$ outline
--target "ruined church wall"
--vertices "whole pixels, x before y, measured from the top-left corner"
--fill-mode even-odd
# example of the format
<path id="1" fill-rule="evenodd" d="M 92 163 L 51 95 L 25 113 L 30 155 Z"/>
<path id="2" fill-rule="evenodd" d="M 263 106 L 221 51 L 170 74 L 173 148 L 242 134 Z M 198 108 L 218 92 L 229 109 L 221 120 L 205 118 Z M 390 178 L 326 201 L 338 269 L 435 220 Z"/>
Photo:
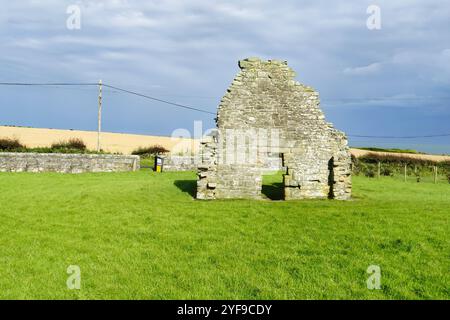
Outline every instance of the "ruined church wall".
<path id="1" fill-rule="evenodd" d="M 342 198 L 349 197 L 346 174 L 346 160 L 349 155 L 345 136 L 328 124 L 319 106 L 319 95 L 312 88 L 301 84 L 294 80 L 295 72 L 282 61 L 262 61 L 258 59 L 247 59 L 239 62 L 240 70 L 222 99 L 218 109 L 217 124 L 220 134 L 215 144 L 215 155 L 217 163 L 214 174 L 217 181 L 208 192 L 217 198 L 235 197 L 240 198 L 260 198 L 262 168 L 267 161 L 267 152 L 283 154 L 283 165 L 288 168 L 284 178 L 285 188 L 285 199 L 325 198 L 335 194 Z M 229 157 L 240 158 L 233 153 L 254 153 L 257 157 L 248 157 L 253 161 L 229 161 Z M 335 159 L 331 167 L 339 172 L 330 178 L 330 159 Z M 239 142 L 238 136 L 253 135 L 255 137 Z M 267 139 L 261 139 L 260 130 L 268 131 Z M 235 131 L 234 137 L 227 134 L 228 131 Z M 203 189 L 199 186 L 198 191 L 201 198 Z M 272 135 L 277 135 L 276 139 L 272 139 Z"/>

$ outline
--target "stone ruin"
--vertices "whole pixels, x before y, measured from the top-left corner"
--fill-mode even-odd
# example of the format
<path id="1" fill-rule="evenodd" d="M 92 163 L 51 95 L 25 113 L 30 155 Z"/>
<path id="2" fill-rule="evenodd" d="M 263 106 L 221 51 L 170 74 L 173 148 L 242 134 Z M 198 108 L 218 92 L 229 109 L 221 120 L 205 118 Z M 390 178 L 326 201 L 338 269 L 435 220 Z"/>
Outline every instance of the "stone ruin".
<path id="1" fill-rule="evenodd" d="M 219 106 L 216 120 L 217 130 L 202 140 L 198 170 L 197 199 L 214 199 L 237 198 L 262 199 L 262 175 L 269 160 L 275 156 L 281 157 L 284 170 L 283 178 L 284 200 L 303 199 L 321 199 L 325 198 L 347 200 L 351 198 L 351 158 L 345 134 L 335 129 L 331 123 L 326 122 L 324 115 L 319 106 L 319 95 L 315 90 L 294 80 L 296 73 L 283 61 L 272 60 L 264 61 L 257 58 L 250 58 L 239 61 L 240 71 L 223 97 Z"/>

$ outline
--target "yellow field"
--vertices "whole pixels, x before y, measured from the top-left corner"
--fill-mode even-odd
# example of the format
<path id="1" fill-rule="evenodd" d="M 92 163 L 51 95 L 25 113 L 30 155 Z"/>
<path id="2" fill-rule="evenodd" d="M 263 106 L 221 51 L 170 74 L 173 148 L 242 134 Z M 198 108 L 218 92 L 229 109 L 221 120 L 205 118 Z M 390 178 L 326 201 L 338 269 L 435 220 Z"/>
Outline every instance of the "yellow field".
<path id="1" fill-rule="evenodd" d="M 181 153 L 185 154 L 190 153 L 190 150 L 198 151 L 199 145 L 197 141 L 190 139 L 185 139 L 166 137 L 104 132 L 101 135 L 101 149 L 108 152 L 127 154 L 131 154 L 132 151 L 140 147 L 144 147 L 154 145 L 160 145 L 171 151 L 174 154 Z M 19 138 L 20 142 L 31 148 L 36 147 L 47 147 L 56 142 L 73 138 L 79 138 L 83 140 L 89 149 L 96 150 L 97 146 L 97 132 L 91 131 L 67 130 L 51 129 L 16 127 L 0 126 L 0 137 Z"/>
<path id="2" fill-rule="evenodd" d="M 132 151 L 140 147 L 155 145 L 160 145 L 171 151 L 172 154 L 190 154 L 192 149 L 196 154 L 199 149 L 199 140 L 174 138 L 161 136 L 155 136 L 105 132 L 101 134 L 101 148 L 105 151 L 126 154 L 131 154 Z M 47 147 L 56 142 L 73 138 L 81 138 L 87 145 L 88 149 L 95 150 L 97 146 L 97 132 L 91 131 L 68 130 L 36 128 L 16 127 L 0 126 L 0 137 L 18 138 L 24 144 L 28 147 Z M 404 154 L 384 152 L 377 152 L 358 149 L 351 149 L 351 153 L 358 158 L 368 153 L 378 153 L 386 155 L 399 155 L 433 161 L 450 161 L 450 156 L 443 156 L 423 154 Z"/>
<path id="3" fill-rule="evenodd" d="M 397 156 L 401 155 L 403 157 L 408 157 L 412 159 L 419 159 L 433 161 L 437 162 L 444 161 L 450 161 L 450 156 L 433 155 L 427 154 L 414 154 L 404 153 L 382 152 L 377 152 L 365 150 L 357 149 L 351 149 L 351 153 L 356 157 L 360 157 L 365 155 L 369 153 L 374 153 L 382 155 L 388 155 Z"/>

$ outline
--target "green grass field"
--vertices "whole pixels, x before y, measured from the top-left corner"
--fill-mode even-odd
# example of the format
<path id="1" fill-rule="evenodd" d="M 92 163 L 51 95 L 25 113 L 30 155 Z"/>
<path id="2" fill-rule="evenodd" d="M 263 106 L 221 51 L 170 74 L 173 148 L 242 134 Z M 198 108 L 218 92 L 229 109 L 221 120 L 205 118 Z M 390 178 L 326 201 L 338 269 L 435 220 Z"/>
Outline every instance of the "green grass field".
<path id="1" fill-rule="evenodd" d="M 407 182 L 390 178 L 373 179 L 354 177 L 354 200 L 346 202 L 332 201 L 255 201 L 239 200 L 217 201 L 195 201 L 192 195 L 195 188 L 195 174 L 191 172 L 157 174 L 146 170 L 134 173 L 65 175 L 59 174 L 0 173 L 0 298 L 9 299 L 298 299 L 450 299 L 450 252 L 449 242 L 450 184 L 442 182 L 438 184 Z M 68 265 L 78 265 L 81 269 L 81 290 L 69 290 L 66 285 Z M 381 290 L 369 290 L 366 285 L 368 265 L 378 265 L 381 269 Z M 267 183 L 276 182 L 277 176 L 268 176 Z"/>

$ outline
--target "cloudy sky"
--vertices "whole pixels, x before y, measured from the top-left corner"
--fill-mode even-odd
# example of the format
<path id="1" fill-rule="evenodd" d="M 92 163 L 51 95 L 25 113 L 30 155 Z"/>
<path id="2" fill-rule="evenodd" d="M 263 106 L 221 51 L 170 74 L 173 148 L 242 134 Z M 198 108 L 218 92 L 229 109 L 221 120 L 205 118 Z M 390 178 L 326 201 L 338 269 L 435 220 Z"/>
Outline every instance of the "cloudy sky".
<path id="1" fill-rule="evenodd" d="M 320 92 L 323 108 L 329 121 L 350 135 L 391 136 L 414 136 L 450 133 L 450 4 L 445 0 L 416 0 L 380 1 L 348 0 L 330 1 L 314 0 L 298 1 L 250 0 L 228 1 L 194 0 L 139 1 L 129 0 L 89 1 L 33 0 L 11 1 L 1 0 L 0 23 L 0 82 L 97 82 L 100 78 L 106 83 L 178 103 L 189 105 L 215 112 L 218 102 L 238 70 L 237 60 L 250 56 L 288 60 L 290 66 L 297 71 L 297 80 L 313 87 Z M 42 127 L 96 130 L 97 94 L 95 87 L 0 87 L 0 124 Z M 104 131 L 170 135 L 174 129 L 184 128 L 193 131 L 193 120 L 202 120 L 205 130 L 215 125 L 211 115 L 193 112 L 105 89 L 104 94 Z M 450 137 L 406 139 L 350 138 L 351 144 L 408 147 L 437 153 L 450 152 Z M 371 5 L 378 5 L 381 11 L 381 30 L 369 30 L 366 23 L 369 16 L 366 9 Z M 67 29 L 68 9 L 70 5 L 78 5 L 81 11 L 81 29 Z"/>

